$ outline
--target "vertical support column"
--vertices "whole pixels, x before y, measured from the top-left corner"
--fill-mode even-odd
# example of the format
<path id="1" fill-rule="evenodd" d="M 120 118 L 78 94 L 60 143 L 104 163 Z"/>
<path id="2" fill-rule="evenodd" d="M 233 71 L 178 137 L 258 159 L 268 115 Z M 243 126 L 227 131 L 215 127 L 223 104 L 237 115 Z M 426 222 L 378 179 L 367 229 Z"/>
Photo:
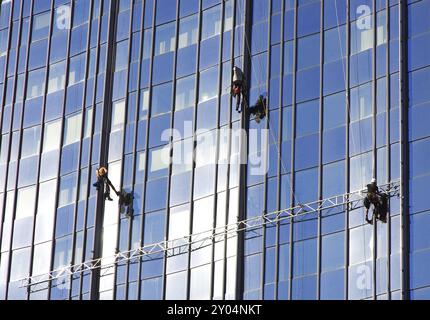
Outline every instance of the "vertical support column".
<path id="1" fill-rule="evenodd" d="M 114 52 L 113 47 L 115 39 L 116 20 L 117 0 L 110 0 L 109 20 L 108 29 L 107 56 L 105 85 L 104 88 L 104 109 L 103 113 L 100 158 L 99 162 L 101 166 L 107 164 L 109 147 L 108 146 L 111 118 L 111 111 L 112 103 L 111 103 L 113 79 L 114 65 Z M 102 192 L 99 192 L 97 196 L 97 202 L 95 223 L 94 236 L 94 252 L 93 259 L 97 259 L 102 256 L 103 242 L 104 207 L 104 197 Z M 100 269 L 98 268 L 93 270 L 91 281 L 90 299 L 96 301 L 99 297 Z"/>
<path id="2" fill-rule="evenodd" d="M 281 190 L 282 182 L 281 184 L 282 176 L 282 153 L 283 131 L 282 131 L 284 119 L 283 118 L 283 89 L 284 59 L 284 33 L 285 5 L 286 7 L 285 1 L 282 1 L 281 10 L 281 28 L 280 37 L 281 41 L 280 46 L 280 76 L 279 97 L 279 122 L 278 127 L 279 137 L 277 142 L 278 144 L 278 160 L 277 183 L 277 187 L 276 210 L 281 210 L 281 199 L 282 195 Z M 279 257 L 281 252 L 280 249 L 280 240 L 281 224 L 279 221 L 276 225 L 276 233 L 275 278 L 275 292 L 274 296 L 275 300 L 279 300 L 279 285 L 280 259 Z"/>
<path id="3" fill-rule="evenodd" d="M 346 143 L 346 154 L 345 177 L 346 193 L 349 193 L 351 188 L 350 177 L 351 164 L 350 157 L 350 84 L 350 66 L 351 44 L 351 30 L 350 15 L 351 7 L 350 0 L 346 0 L 346 5 L 347 9 L 346 16 L 346 47 L 345 58 L 346 64 L 345 69 L 345 102 L 347 107 L 345 120 L 346 122 L 346 135 L 345 139 Z M 349 221 L 350 205 L 345 206 L 345 252 L 344 250 L 345 258 L 345 273 L 344 277 L 345 285 L 345 300 L 349 300 L 349 269 L 350 261 L 349 257 L 350 249 L 350 234 Z"/>
<path id="4" fill-rule="evenodd" d="M 408 130 L 408 107 L 409 103 L 408 80 L 408 0 L 400 0 L 399 7 L 400 12 L 399 16 L 400 46 L 399 59 L 400 73 L 399 77 L 400 99 L 400 164 L 401 168 L 400 189 L 401 230 L 401 247 L 402 251 L 401 260 L 401 292 L 403 300 L 410 300 L 409 283 L 409 220 L 409 153 Z"/>
<path id="5" fill-rule="evenodd" d="M 373 46 L 372 59 L 373 60 L 372 65 L 372 112 L 373 122 L 372 126 L 373 160 L 372 177 L 377 179 L 377 140 L 376 136 L 377 132 L 377 92 L 376 61 L 377 57 L 376 53 L 377 47 L 377 15 L 376 0 L 373 0 L 372 4 L 373 8 L 372 19 Z M 377 292 L 376 288 L 377 280 L 377 223 L 376 214 L 373 214 L 373 254 L 372 261 L 373 277 L 372 281 L 373 285 L 373 299 L 376 300 L 377 298 Z"/>
<path id="6" fill-rule="evenodd" d="M 391 81 L 390 76 L 390 59 L 391 55 L 390 48 L 391 33 L 390 28 L 390 4 L 388 1 L 385 8 L 386 12 L 386 23 L 387 37 L 386 72 L 386 106 L 386 141 L 387 148 L 386 155 L 386 166 L 387 182 L 391 182 L 392 177 L 391 174 L 391 147 L 390 140 L 391 142 L 390 129 L 390 107 L 391 103 L 390 88 Z M 387 243 L 386 247 L 387 253 L 387 299 L 391 301 L 391 229 L 392 225 L 391 220 L 391 214 L 387 218 L 387 231 L 386 235 L 387 239 Z"/>
<path id="7" fill-rule="evenodd" d="M 319 122 L 319 153 L 318 160 L 319 164 L 318 185 L 318 200 L 322 200 L 323 196 L 323 128 L 324 124 L 323 121 L 324 99 L 323 85 L 324 77 L 324 47 L 325 43 L 324 39 L 324 0 L 321 1 L 320 16 L 320 62 L 320 83 Z M 316 294 L 317 300 L 321 300 L 321 285 L 322 263 L 322 210 L 318 210 L 317 213 L 318 224 L 317 229 L 317 296 Z"/>
<path id="8" fill-rule="evenodd" d="M 293 120 L 291 135 L 292 133 L 291 160 L 291 171 L 290 188 L 291 186 L 290 206 L 293 207 L 297 205 L 295 195 L 295 157 L 296 129 L 296 99 L 297 77 L 297 68 L 298 26 L 298 10 L 299 0 L 294 0 L 294 34 L 293 65 L 292 108 L 292 122 Z M 289 299 L 293 300 L 294 257 L 294 217 L 290 221 L 290 237 L 289 274 Z"/>
<path id="9" fill-rule="evenodd" d="M 238 221 L 242 221 L 246 218 L 247 172 L 247 160 L 248 142 L 249 116 L 247 109 L 246 105 L 241 114 L 241 128 L 239 166 L 239 200 Z M 252 17 L 252 1 L 248 0 L 245 0 L 244 14 L 245 18 L 244 24 L 243 55 L 243 70 L 246 77 L 248 91 L 250 89 L 251 67 L 251 56 L 249 44 L 251 43 Z M 238 232 L 237 247 L 236 280 L 236 300 L 243 300 L 244 280 L 244 235 L 245 231 Z M 245 98 L 245 104 L 249 103 L 249 92 Z"/>

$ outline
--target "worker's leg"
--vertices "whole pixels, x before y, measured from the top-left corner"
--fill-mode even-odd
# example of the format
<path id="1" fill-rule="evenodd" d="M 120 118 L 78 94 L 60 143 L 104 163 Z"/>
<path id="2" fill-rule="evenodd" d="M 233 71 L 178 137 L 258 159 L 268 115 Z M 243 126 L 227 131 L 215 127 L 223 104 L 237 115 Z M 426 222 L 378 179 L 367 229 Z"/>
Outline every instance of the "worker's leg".
<path id="1" fill-rule="evenodd" d="M 383 222 L 387 222 L 388 208 L 388 199 L 387 195 L 383 194 L 382 193 L 380 200 L 378 214 L 378 219 L 382 221 Z"/>
<path id="2" fill-rule="evenodd" d="M 109 184 L 106 183 L 105 186 L 105 193 L 104 195 L 106 200 L 110 201 L 114 201 L 113 200 L 110 195 L 110 188 Z"/>
<path id="3" fill-rule="evenodd" d="M 95 190 L 99 191 L 103 184 L 103 182 L 101 178 L 98 178 L 96 183 L 93 184 L 93 186 L 97 189 Z"/>
<path id="4" fill-rule="evenodd" d="M 370 210 L 366 208 L 366 216 L 365 218 L 366 222 L 370 223 L 368 224 L 373 224 L 373 214 L 371 219 L 369 219 L 368 215 L 369 211 Z"/>

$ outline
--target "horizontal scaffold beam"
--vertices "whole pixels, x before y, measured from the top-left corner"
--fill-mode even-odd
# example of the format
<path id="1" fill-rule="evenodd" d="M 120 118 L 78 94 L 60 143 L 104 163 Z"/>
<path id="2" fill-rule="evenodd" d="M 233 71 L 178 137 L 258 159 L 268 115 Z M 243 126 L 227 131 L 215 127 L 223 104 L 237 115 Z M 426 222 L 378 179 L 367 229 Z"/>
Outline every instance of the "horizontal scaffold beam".
<path id="1" fill-rule="evenodd" d="M 213 244 L 235 237 L 239 232 L 246 231 L 251 231 L 267 225 L 275 224 L 283 221 L 304 216 L 339 207 L 344 206 L 343 210 L 352 210 L 358 207 L 366 195 L 366 189 L 357 191 L 304 204 L 299 204 L 293 207 L 265 214 L 203 232 L 189 235 L 181 238 L 171 240 L 167 240 L 152 244 L 147 245 L 130 251 L 119 252 L 113 256 L 109 257 L 100 258 L 77 264 L 63 267 L 45 274 L 32 276 L 19 280 L 21 283 L 21 287 L 30 287 L 45 283 L 58 279 L 78 275 L 85 272 L 97 269 L 103 270 L 105 275 L 112 267 L 126 263 L 130 263 L 145 259 L 151 260 L 179 255 L 190 251 L 194 251 Z M 391 197 L 400 195 L 399 189 L 401 185 L 396 181 L 379 187 L 380 192 L 385 193 Z"/>

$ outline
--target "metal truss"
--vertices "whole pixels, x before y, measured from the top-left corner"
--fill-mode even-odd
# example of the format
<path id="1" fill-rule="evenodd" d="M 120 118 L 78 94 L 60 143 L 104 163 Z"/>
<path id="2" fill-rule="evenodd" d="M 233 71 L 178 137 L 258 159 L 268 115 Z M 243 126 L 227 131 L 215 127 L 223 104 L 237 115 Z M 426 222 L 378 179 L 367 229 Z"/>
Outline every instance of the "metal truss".
<path id="1" fill-rule="evenodd" d="M 139 261 L 159 259 L 165 257 L 171 257 L 186 253 L 190 251 L 195 251 L 219 242 L 236 237 L 239 232 L 246 232 L 253 231 L 267 225 L 273 225 L 283 221 L 310 215 L 314 213 L 318 215 L 323 211 L 343 206 L 342 210 L 352 210 L 359 207 L 366 194 L 366 190 L 358 191 L 328 198 L 304 204 L 299 204 L 293 207 L 270 213 L 265 214 L 203 232 L 189 235 L 178 239 L 161 241 L 161 242 L 148 245 L 129 251 L 119 252 L 110 257 L 100 258 L 77 264 L 63 267 L 45 274 L 32 276 L 19 280 L 21 287 L 27 287 L 29 290 L 31 287 L 59 279 L 64 278 L 63 285 L 66 281 L 65 277 L 73 277 L 83 273 L 98 269 L 103 271 L 101 275 L 106 275 L 113 268 L 118 265 L 129 263 L 135 263 Z M 385 193 L 391 197 L 400 196 L 400 185 L 399 180 L 379 187 L 380 192 Z"/>

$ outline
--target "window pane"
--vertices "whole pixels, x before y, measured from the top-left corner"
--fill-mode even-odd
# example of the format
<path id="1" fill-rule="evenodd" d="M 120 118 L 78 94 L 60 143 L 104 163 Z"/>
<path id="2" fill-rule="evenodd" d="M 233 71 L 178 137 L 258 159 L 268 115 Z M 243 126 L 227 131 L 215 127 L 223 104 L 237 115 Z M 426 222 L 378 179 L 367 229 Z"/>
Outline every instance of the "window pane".
<path id="1" fill-rule="evenodd" d="M 76 57 L 70 59 L 69 72 L 69 86 L 84 80 L 85 76 L 85 64 L 86 60 L 85 58 L 85 54 L 83 54 Z"/>
<path id="2" fill-rule="evenodd" d="M 23 137 L 21 149 L 21 159 L 33 156 L 39 153 L 40 139 L 40 126 L 24 130 L 23 135 Z"/>
<path id="3" fill-rule="evenodd" d="M 75 143 L 79 141 L 81 136 L 82 118 L 82 114 L 80 113 L 66 118 L 64 133 L 64 139 L 63 146 L 69 145 Z"/>
<path id="4" fill-rule="evenodd" d="M 210 99 L 216 96 L 218 92 L 217 88 L 218 78 L 218 69 L 219 68 L 215 67 L 200 73 L 200 82 L 199 91 L 200 89 L 199 98 L 199 102 L 202 102 Z"/>
<path id="5" fill-rule="evenodd" d="M 18 194 L 16 211 L 16 215 L 15 219 L 22 219 L 24 218 L 33 216 L 34 214 L 36 195 L 36 191 L 35 186 L 23 189 L 19 189 Z"/>
<path id="6" fill-rule="evenodd" d="M 209 38 L 218 34 L 220 34 L 221 30 L 221 13 L 220 6 L 216 6 L 216 7 L 210 9 L 203 12 L 202 31 L 202 40 Z"/>
<path id="7" fill-rule="evenodd" d="M 193 16 L 182 19 L 180 22 L 179 28 L 179 32 L 178 49 L 180 49 L 197 43 L 198 37 L 198 19 L 197 15 L 193 15 Z"/>
<path id="8" fill-rule="evenodd" d="M 61 120 L 56 121 L 52 122 L 46 124 L 45 127 L 43 145 L 43 153 L 58 149 L 59 147 L 61 135 Z"/>
<path id="9" fill-rule="evenodd" d="M 194 106 L 195 102 L 195 75 L 189 77 L 178 80 L 176 86 L 176 94 L 175 109 L 176 111 L 190 107 Z"/>
<path id="10" fill-rule="evenodd" d="M 170 24 L 163 25 L 156 28 L 155 41 L 155 55 L 160 55 L 175 50 L 175 23 L 168 23 Z"/>
<path id="11" fill-rule="evenodd" d="M 45 76 L 46 72 L 45 69 L 41 69 L 30 72 L 28 76 L 27 89 L 27 99 L 31 99 L 43 95 L 45 88 Z"/>
<path id="12" fill-rule="evenodd" d="M 49 71 L 48 92 L 49 93 L 55 92 L 61 90 L 65 88 L 65 79 L 66 65 L 65 61 L 63 61 L 56 64 L 50 65 Z"/>
<path id="13" fill-rule="evenodd" d="M 32 40 L 33 42 L 40 39 L 44 38 L 48 36 L 50 21 L 50 12 L 47 12 L 42 14 L 36 15 L 33 18 L 32 36 Z"/>
<path id="14" fill-rule="evenodd" d="M 153 87 L 152 105 L 151 114 L 153 116 L 159 114 L 165 113 L 171 111 L 172 107 L 172 82 L 165 84 Z"/>

